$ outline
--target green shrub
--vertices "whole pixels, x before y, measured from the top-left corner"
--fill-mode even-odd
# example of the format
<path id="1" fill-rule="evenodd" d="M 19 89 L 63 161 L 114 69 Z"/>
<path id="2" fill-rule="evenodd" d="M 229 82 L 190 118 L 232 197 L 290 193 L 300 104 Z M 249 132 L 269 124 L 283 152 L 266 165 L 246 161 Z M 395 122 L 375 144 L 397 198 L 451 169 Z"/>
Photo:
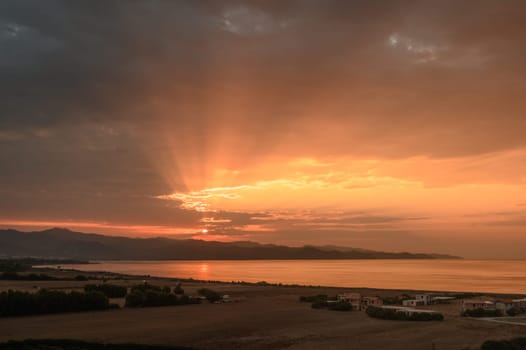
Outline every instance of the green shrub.
<path id="1" fill-rule="evenodd" d="M 100 284 L 96 285 L 94 284 L 89 284 L 84 287 L 85 292 L 100 292 L 104 294 L 109 298 L 122 298 L 126 296 L 127 292 L 127 288 L 123 286 L 116 285 L 110 284 Z"/>
<path id="2" fill-rule="evenodd" d="M 140 292 L 153 291 L 162 292 L 163 289 L 159 286 L 154 285 L 147 283 L 142 283 L 144 284 L 135 285 L 131 287 L 131 292 Z"/>
<path id="3" fill-rule="evenodd" d="M 414 299 L 409 295 L 407 294 L 402 294 L 404 295 L 391 297 L 386 297 L 382 298 L 383 304 L 386 305 L 402 305 L 404 300 Z"/>
<path id="4" fill-rule="evenodd" d="M 495 309 L 488 310 L 480 308 L 479 308 L 471 310 L 471 309 L 466 310 L 461 313 L 461 316 L 466 317 L 476 317 L 474 318 L 483 317 L 501 317 L 503 313 L 499 310 Z"/>
<path id="5" fill-rule="evenodd" d="M 184 293 L 184 289 L 182 287 L 181 283 L 177 283 L 176 287 L 174 289 L 174 293 L 178 295 L 183 295 Z"/>
<path id="6" fill-rule="evenodd" d="M 352 310 L 352 306 L 349 302 L 342 300 L 340 301 L 329 303 L 327 305 L 329 310 L 338 311 L 350 311 Z"/>
<path id="7" fill-rule="evenodd" d="M 299 301 L 302 302 L 308 302 L 310 303 L 327 301 L 329 299 L 328 295 L 320 294 L 321 295 L 305 296 L 300 296 Z"/>
<path id="8" fill-rule="evenodd" d="M 198 294 L 204 297 L 210 302 L 216 302 L 221 300 L 222 298 L 220 294 L 210 289 L 204 288 L 202 288 L 198 290 Z"/>
<path id="9" fill-rule="evenodd" d="M 99 292 L 72 292 L 68 293 L 60 291 L 41 290 L 37 293 L 33 293 L 9 290 L 10 291 L 0 293 L 0 317 L 55 313 L 70 312 L 75 312 L 93 310 L 102 310 L 111 308 L 108 298 L 103 294 Z"/>
<path id="10" fill-rule="evenodd" d="M 321 301 L 316 301 L 312 303 L 311 304 L 311 308 L 316 309 L 320 309 L 328 307 L 328 305 L 327 301 L 323 301 L 319 300 Z"/>
<path id="11" fill-rule="evenodd" d="M 469 299 L 477 297 L 481 295 L 482 294 L 476 293 L 465 292 L 461 293 L 449 293 L 448 296 L 454 297 L 457 299 Z"/>
<path id="12" fill-rule="evenodd" d="M 196 304 L 200 303 L 200 299 L 192 298 L 186 295 L 183 295 L 179 297 L 173 293 L 169 293 L 166 289 L 158 288 L 161 290 L 155 289 L 138 289 L 136 288 L 130 293 L 126 295 L 125 307 L 153 307 L 166 306 L 181 305 Z"/>
<path id="13" fill-rule="evenodd" d="M 480 350 L 526 350 L 526 337 L 522 337 L 520 338 L 516 338 L 509 340 L 490 340 L 483 343 Z"/>
<path id="14" fill-rule="evenodd" d="M 513 317 L 519 315 L 521 313 L 519 309 L 515 308 L 511 308 L 506 311 L 506 313 L 507 315 Z"/>

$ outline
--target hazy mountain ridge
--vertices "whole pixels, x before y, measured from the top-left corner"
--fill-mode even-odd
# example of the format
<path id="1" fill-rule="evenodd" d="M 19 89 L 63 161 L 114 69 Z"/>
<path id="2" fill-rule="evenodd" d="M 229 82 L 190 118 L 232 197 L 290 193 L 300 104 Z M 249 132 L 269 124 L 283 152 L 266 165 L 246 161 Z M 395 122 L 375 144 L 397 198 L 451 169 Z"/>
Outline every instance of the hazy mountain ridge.
<path id="1" fill-rule="evenodd" d="M 0 256 L 23 256 L 83 259 L 88 260 L 166 260 L 170 259 L 189 260 L 205 259 L 210 260 L 229 259 L 233 260 L 256 259 L 414 259 L 459 258 L 454 256 L 434 254 L 380 252 L 355 248 L 329 246 L 319 247 L 314 246 L 292 247 L 243 241 L 230 243 L 198 240 L 181 240 L 166 238 L 136 238 L 109 236 L 77 232 L 59 228 L 55 228 L 47 230 L 32 232 L 22 232 L 10 229 L 0 231 Z"/>

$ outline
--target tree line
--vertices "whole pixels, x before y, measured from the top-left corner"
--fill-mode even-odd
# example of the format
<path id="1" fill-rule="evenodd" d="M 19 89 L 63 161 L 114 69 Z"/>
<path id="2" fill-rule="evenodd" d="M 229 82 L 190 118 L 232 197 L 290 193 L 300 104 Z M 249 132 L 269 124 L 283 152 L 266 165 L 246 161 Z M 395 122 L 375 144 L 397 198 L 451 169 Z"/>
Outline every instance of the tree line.
<path id="1" fill-rule="evenodd" d="M 168 306 L 181 305 L 198 304 L 201 300 L 198 298 L 194 298 L 184 294 L 184 291 L 179 283 L 172 291 L 172 287 L 166 286 L 162 287 L 145 283 L 146 284 L 136 285 L 132 287 L 130 293 L 126 294 L 125 307 L 151 307 Z"/>
<path id="2" fill-rule="evenodd" d="M 43 289 L 35 293 L 10 290 L 0 293 L 0 317 L 69 312 L 74 312 L 94 310 L 101 310 L 118 307 L 118 305 L 110 304 L 109 298 L 125 298 L 125 307 L 152 307 L 197 304 L 201 303 L 201 299 L 205 299 L 212 303 L 222 300 L 222 295 L 210 289 L 202 288 L 198 292 L 201 297 L 193 297 L 186 295 L 180 283 L 173 288 L 166 286 L 158 286 L 146 283 L 132 286 L 128 294 L 128 287 L 103 283 L 105 284 L 89 284 L 85 286 L 83 292 L 74 291 L 68 292 L 49 290 Z"/>
<path id="3" fill-rule="evenodd" d="M 10 290 L 1 292 L 0 295 L 0 317 L 55 313 L 74 312 L 109 309 L 118 306 L 110 304 L 108 298 L 103 293 L 97 292 L 73 292 L 53 291 L 43 289 L 35 293 Z"/>

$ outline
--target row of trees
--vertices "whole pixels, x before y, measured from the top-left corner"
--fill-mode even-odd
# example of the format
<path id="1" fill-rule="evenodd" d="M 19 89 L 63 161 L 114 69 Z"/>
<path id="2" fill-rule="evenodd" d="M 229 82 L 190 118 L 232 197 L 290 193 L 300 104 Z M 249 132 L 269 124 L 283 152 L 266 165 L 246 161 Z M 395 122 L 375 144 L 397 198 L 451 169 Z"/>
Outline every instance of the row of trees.
<path id="1" fill-rule="evenodd" d="M 145 283 L 140 285 L 133 286 L 130 293 L 126 295 L 125 307 L 153 307 L 162 306 L 181 305 L 196 304 L 200 303 L 200 299 L 190 297 L 185 295 L 180 284 L 179 284 L 172 290 L 169 286 L 161 287 Z"/>
<path id="2" fill-rule="evenodd" d="M 329 296 L 324 294 L 319 294 L 317 295 L 305 296 L 301 296 L 299 297 L 299 301 L 302 302 L 315 303 L 326 302 L 329 300 Z"/>
<path id="3" fill-rule="evenodd" d="M 85 292 L 101 292 L 109 298 L 122 298 L 126 296 L 127 292 L 127 288 L 123 286 L 109 284 L 103 283 L 105 284 L 89 284 L 84 287 Z"/>
<path id="4" fill-rule="evenodd" d="M 172 292 L 172 288 L 169 286 L 164 286 L 162 287 L 146 283 L 138 285 L 136 285 L 131 287 L 131 291 L 134 292 L 140 291 L 144 292 L 150 290 L 162 292 L 166 293 L 170 293 Z M 173 293 L 178 295 L 182 295 L 184 294 L 184 290 L 182 287 L 181 283 L 177 283 L 175 287 L 173 288 Z"/>
<path id="5" fill-rule="evenodd" d="M 300 302 L 306 302 L 311 303 L 311 307 L 315 309 L 324 309 L 324 308 L 335 311 L 352 311 L 352 305 L 348 301 L 342 300 L 337 301 L 336 297 L 332 297 L 332 298 L 327 295 L 323 294 L 307 296 L 300 296 Z"/>
<path id="6" fill-rule="evenodd" d="M 84 287 L 84 292 L 72 292 L 68 293 L 60 291 L 41 290 L 36 293 L 23 292 L 10 290 L 0 293 L 0 316 L 19 316 L 37 314 L 69 312 L 95 310 L 102 310 L 119 306 L 109 304 L 109 298 L 120 298 L 125 297 L 125 307 L 149 307 L 179 305 L 197 304 L 201 302 L 201 298 L 196 298 L 185 295 L 180 283 L 173 289 L 167 286 L 162 287 L 145 283 L 131 287 L 131 292 L 127 293 L 127 287 L 110 284 L 89 284 Z M 223 296 L 212 290 L 204 288 L 197 292 L 211 303 L 221 300 Z"/>
<path id="7" fill-rule="evenodd" d="M 73 278 L 61 277 L 57 277 L 41 273 L 28 273 L 20 274 L 14 271 L 8 271 L 0 273 L 0 280 L 11 280 L 34 281 L 87 281 L 91 279 L 93 280 L 98 278 L 94 276 L 77 275 Z"/>
<path id="8" fill-rule="evenodd" d="M 466 317 L 498 317 L 503 316 L 501 310 L 494 309 L 486 310 L 488 309 L 478 308 L 476 309 L 472 309 L 464 310 L 461 314 L 461 316 Z"/>
<path id="9" fill-rule="evenodd" d="M 218 293 L 210 289 L 206 288 L 202 288 L 198 290 L 198 294 L 205 298 L 207 300 L 211 303 L 218 302 L 222 300 L 222 296 Z"/>
<path id="10" fill-rule="evenodd" d="M 400 296 L 390 296 L 382 298 L 382 301 L 384 305 L 402 305 L 403 303 L 403 301 L 412 299 L 414 298 L 407 294 L 404 294 Z"/>
<path id="11" fill-rule="evenodd" d="M 118 306 L 109 303 L 109 299 L 102 293 L 98 292 L 65 292 L 59 291 L 41 290 L 36 293 L 9 290 L 0 293 L 0 317 L 11 316 L 18 316 L 40 314 L 86 311 L 93 310 L 103 310 Z"/>
<path id="12" fill-rule="evenodd" d="M 391 320 L 423 321 L 442 321 L 444 318 L 442 314 L 434 312 L 410 312 L 400 311 L 393 309 L 389 309 L 373 306 L 369 306 L 366 310 L 367 315 L 371 317 L 376 318 Z"/>

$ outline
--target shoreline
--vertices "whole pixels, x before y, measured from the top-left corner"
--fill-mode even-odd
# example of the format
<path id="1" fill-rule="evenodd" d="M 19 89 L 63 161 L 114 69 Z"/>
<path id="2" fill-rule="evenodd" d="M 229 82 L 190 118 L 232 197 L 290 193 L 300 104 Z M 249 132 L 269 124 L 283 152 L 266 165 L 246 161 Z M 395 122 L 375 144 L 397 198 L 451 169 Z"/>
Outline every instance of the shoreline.
<path id="1" fill-rule="evenodd" d="M 263 281 L 258 282 L 238 281 L 207 280 L 192 278 L 186 278 L 162 276 L 134 274 L 127 274 L 102 270 L 59 269 L 60 270 L 42 266 L 34 266 L 32 269 L 39 271 L 58 272 L 56 271 L 69 272 L 74 272 L 80 274 L 97 274 L 121 277 L 115 280 L 124 279 L 130 280 L 143 279 L 147 279 L 161 281 L 165 280 L 168 281 L 188 283 L 213 284 L 249 286 L 289 288 L 310 289 L 356 290 L 373 292 L 412 293 L 463 294 L 474 294 L 478 296 L 490 296 L 500 298 L 524 297 L 525 294 L 515 293 L 482 292 L 478 291 L 466 291 L 444 290 L 420 289 L 386 288 L 378 288 L 362 286 L 347 287 L 343 286 L 316 285 L 300 284 L 292 284 L 279 282 L 275 283 Z"/>

